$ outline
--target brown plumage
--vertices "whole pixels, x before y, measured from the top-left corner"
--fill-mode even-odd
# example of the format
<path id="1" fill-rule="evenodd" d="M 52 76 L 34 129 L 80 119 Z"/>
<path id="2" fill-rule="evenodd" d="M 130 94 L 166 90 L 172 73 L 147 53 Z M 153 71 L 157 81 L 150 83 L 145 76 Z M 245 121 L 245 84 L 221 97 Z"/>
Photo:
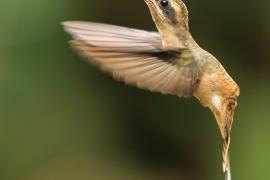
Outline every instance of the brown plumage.
<path id="1" fill-rule="evenodd" d="M 70 21 L 63 23 L 65 29 L 75 39 L 70 42 L 90 63 L 97 66 L 104 71 L 110 74 L 116 79 L 139 88 L 161 93 L 175 95 L 182 97 L 194 96 L 200 101 L 203 106 L 209 107 L 214 114 L 216 119 L 224 141 L 223 148 L 223 167 L 227 180 L 231 179 L 228 153 L 230 142 L 230 133 L 233 121 L 233 116 L 239 94 L 239 88 L 215 57 L 201 48 L 195 41 L 189 31 L 188 22 L 188 12 L 184 3 L 180 0 L 145 0 L 150 10 L 154 22 L 159 32 L 151 32 L 106 24 L 87 22 Z"/>

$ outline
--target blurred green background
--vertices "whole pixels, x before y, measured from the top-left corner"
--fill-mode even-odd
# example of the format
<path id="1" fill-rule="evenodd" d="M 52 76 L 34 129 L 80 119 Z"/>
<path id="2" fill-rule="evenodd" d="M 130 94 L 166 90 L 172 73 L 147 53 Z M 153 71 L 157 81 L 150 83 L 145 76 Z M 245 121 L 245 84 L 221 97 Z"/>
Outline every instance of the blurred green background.
<path id="1" fill-rule="evenodd" d="M 186 100 L 138 90 L 114 81 L 108 76 L 84 62 L 69 46 L 67 42 L 70 38 L 62 29 L 60 22 L 67 20 L 75 20 L 96 21 L 150 30 L 155 28 L 143 0 L 120 0 L 116 1 L 104 0 L 0 0 L 0 148 L 0 179 L 5 180 L 169 180 L 212 180 L 223 179 L 221 164 L 221 143 L 220 134 L 214 119 L 209 110 L 204 108 L 193 98 Z M 242 86 L 232 134 L 231 159 L 234 179 L 252 180 L 257 179 L 269 179 L 270 143 L 269 139 L 270 115 L 269 103 L 270 97 L 269 71 L 270 35 L 270 0 L 249 1 L 241 0 L 187 0 L 190 14 L 190 28 L 195 38 L 201 46 L 217 56 L 231 75 Z"/>

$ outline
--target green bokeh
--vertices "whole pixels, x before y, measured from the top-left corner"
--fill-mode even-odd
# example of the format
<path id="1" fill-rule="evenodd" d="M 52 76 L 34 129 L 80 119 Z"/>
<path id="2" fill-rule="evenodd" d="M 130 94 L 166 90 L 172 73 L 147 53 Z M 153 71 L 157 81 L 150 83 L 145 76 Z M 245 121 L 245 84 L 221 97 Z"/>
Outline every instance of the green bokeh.
<path id="1" fill-rule="evenodd" d="M 138 180 L 177 180 L 181 179 L 200 180 L 210 180 L 223 179 L 221 168 L 221 142 L 217 126 L 209 110 L 201 107 L 195 99 L 181 99 L 138 90 L 115 81 L 85 63 L 68 45 L 69 36 L 62 30 L 60 23 L 66 20 L 83 20 L 104 22 L 143 29 L 153 30 L 154 26 L 143 0 L 138 1 L 124 0 L 113 1 L 105 0 L 57 0 L 0 0 L 0 126 L 0 179 L 7 180 L 93 180 Z M 270 158 L 269 128 L 270 124 L 269 94 L 270 90 L 269 76 L 270 28 L 270 1 L 260 0 L 252 2 L 241 0 L 218 1 L 214 0 L 201 1 L 189 0 L 187 4 L 190 11 L 190 25 L 192 33 L 201 46 L 215 54 L 241 87 L 241 91 L 232 135 L 231 158 L 234 179 L 252 180 L 257 179 L 270 179 L 268 169 Z"/>

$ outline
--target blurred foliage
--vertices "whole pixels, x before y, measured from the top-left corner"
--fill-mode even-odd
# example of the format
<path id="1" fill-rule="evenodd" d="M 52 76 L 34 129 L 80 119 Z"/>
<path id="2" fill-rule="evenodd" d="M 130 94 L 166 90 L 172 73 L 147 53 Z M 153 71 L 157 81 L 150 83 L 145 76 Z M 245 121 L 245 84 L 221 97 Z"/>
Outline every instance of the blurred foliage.
<path id="1" fill-rule="evenodd" d="M 115 81 L 83 62 L 79 56 L 70 49 L 67 42 L 70 37 L 63 31 L 60 23 L 65 20 L 82 20 L 103 22 L 143 29 L 153 30 L 155 28 L 148 11 L 143 1 L 120 0 L 116 1 L 102 0 L 97 1 L 89 0 L 0 0 L 1 41 L 0 46 L 0 179 L 7 180 L 87 180 L 92 179 L 111 180 L 132 179 L 174 180 L 178 179 L 203 180 L 223 179 L 221 168 L 221 143 L 218 129 L 209 110 L 201 107 L 195 99 L 186 100 L 138 90 Z M 270 1 L 264 0 L 253 1 L 235 0 L 219 1 L 213 0 L 199 1 L 191 0 L 186 2 L 190 12 L 190 26 L 195 39 L 205 48 L 217 56 L 232 76 L 241 86 L 241 94 L 233 128 L 231 152 L 233 175 L 235 179 L 253 180 L 258 179 L 270 179 L 267 166 L 270 159 L 269 128 L 269 98 L 270 86 L 269 81 Z"/>

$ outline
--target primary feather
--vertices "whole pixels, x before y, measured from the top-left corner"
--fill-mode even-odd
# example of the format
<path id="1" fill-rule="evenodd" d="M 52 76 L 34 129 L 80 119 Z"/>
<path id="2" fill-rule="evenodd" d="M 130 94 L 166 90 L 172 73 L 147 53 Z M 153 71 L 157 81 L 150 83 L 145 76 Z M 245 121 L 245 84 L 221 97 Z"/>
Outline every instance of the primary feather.
<path id="1" fill-rule="evenodd" d="M 177 95 L 180 97 L 187 97 L 192 95 L 196 87 L 198 75 L 199 74 L 196 61 L 187 49 L 163 50 L 162 43 L 158 33 L 104 24 L 85 22 L 76 22 L 65 22 L 64 25 L 65 30 L 70 33 L 75 40 L 71 41 L 72 46 L 79 50 L 87 59 L 90 63 L 97 65 L 103 70 L 113 75 L 115 79 L 123 81 L 127 84 L 136 86 L 140 88 L 165 94 Z"/>

